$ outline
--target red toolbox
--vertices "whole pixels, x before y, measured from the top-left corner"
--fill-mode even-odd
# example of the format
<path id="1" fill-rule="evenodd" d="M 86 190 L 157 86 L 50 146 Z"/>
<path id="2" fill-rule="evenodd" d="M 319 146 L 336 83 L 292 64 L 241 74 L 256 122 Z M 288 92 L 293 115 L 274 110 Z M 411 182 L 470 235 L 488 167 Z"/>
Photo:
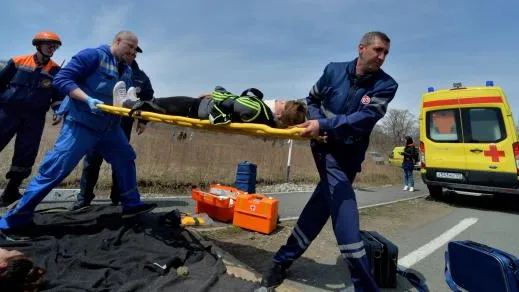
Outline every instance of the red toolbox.
<path id="1" fill-rule="evenodd" d="M 195 209 L 195 213 L 205 213 L 211 218 L 218 221 L 225 222 L 229 222 L 233 220 L 234 206 L 231 202 L 231 198 L 227 197 L 227 198 L 222 197 L 209 193 L 201 191 L 197 189 L 192 189 L 192 197 L 196 202 Z"/>

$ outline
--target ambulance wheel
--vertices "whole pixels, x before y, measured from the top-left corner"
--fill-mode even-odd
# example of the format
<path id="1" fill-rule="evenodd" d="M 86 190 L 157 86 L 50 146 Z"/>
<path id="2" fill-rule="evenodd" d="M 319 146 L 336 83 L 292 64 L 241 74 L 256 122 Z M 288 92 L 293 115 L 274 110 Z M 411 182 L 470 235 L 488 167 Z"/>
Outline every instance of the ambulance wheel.
<path id="1" fill-rule="evenodd" d="M 429 191 L 431 197 L 435 199 L 440 199 L 443 195 L 443 189 L 441 186 L 437 186 L 427 185 L 427 187 Z"/>

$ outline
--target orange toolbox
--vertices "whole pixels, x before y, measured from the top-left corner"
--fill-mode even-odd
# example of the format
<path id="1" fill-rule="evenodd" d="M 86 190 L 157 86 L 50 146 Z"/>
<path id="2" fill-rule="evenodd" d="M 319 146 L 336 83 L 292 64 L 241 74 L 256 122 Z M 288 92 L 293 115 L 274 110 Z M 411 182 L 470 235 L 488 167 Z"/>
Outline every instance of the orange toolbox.
<path id="1" fill-rule="evenodd" d="M 206 213 L 211 218 L 223 222 L 229 222 L 233 220 L 234 210 L 234 197 L 240 192 L 236 189 L 231 187 L 212 184 L 210 187 L 210 192 L 205 192 L 195 188 L 192 189 L 192 197 L 196 202 L 195 209 L 195 213 Z"/>
<path id="2" fill-rule="evenodd" d="M 242 193 L 237 196 L 234 213 L 233 225 L 266 234 L 270 234 L 277 227 L 278 211 L 278 207 L 279 203 L 277 199 L 260 194 L 252 194 Z"/>

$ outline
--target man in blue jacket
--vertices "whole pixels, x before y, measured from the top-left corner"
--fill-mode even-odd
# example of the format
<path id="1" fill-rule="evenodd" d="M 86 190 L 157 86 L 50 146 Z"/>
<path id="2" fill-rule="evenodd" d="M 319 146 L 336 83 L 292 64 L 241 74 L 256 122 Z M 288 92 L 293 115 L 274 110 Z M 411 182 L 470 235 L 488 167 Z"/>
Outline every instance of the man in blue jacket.
<path id="1" fill-rule="evenodd" d="M 14 208 L 8 211 L 6 215 L 0 219 L 0 230 L 6 233 L 15 232 L 31 223 L 34 215 L 34 210 L 44 197 L 65 178 L 69 175 L 86 153 L 92 149 L 99 151 L 105 160 L 110 163 L 117 173 L 117 179 L 121 194 L 120 198 L 123 206 L 122 210 L 123 216 L 129 216 L 151 211 L 156 205 L 142 203 L 136 184 L 135 152 L 128 142 L 120 126 L 120 120 L 118 116 L 102 112 L 96 105 L 101 104 L 112 104 L 112 92 L 115 85 L 118 81 L 124 81 L 127 85 L 132 85 L 130 63 L 138 45 L 138 40 L 134 32 L 122 31 L 117 34 L 113 41 L 111 46 L 105 45 L 80 51 L 72 59 L 54 78 L 53 86 L 62 93 L 67 95 L 66 100 L 67 106 L 64 112 L 64 123 L 53 149 L 48 152 L 40 167 L 39 172 L 27 187 L 22 198 Z"/>
<path id="2" fill-rule="evenodd" d="M 263 278 L 262 285 L 269 288 L 278 286 L 284 279 L 291 264 L 300 257 L 319 233 L 330 216 L 342 258 L 348 263 L 355 291 L 379 291 L 371 272 L 363 242 L 360 237 L 358 208 L 352 184 L 356 175 L 360 170 L 369 142 L 369 136 L 375 125 L 385 114 L 389 103 L 394 97 L 398 86 L 394 79 L 380 69 L 389 51 L 390 41 L 386 34 L 379 32 L 368 32 L 363 36 L 358 47 L 359 57 L 351 62 L 329 63 L 325 68 L 323 74 L 311 90 L 307 99 L 309 120 L 299 126 L 305 128 L 301 135 L 312 138 L 327 136 L 326 144 L 311 140 L 311 148 L 320 178 L 315 190 L 302 212 L 296 225 L 286 243 L 274 256 L 272 265 Z"/>
<path id="3" fill-rule="evenodd" d="M 103 160 L 103 156 L 98 151 L 91 151 L 85 156 L 83 170 L 80 183 L 80 190 L 75 201 L 71 207 L 72 210 L 77 210 L 86 207 L 90 205 L 95 196 L 94 189 L 99 177 L 100 170 Z M 136 96 L 141 100 L 148 101 L 153 99 L 154 91 L 149 78 L 139 67 L 135 59 L 137 55 L 135 53 L 131 62 L 133 87 L 136 89 Z M 117 181 L 117 173 L 112 169 L 112 184 L 110 198 L 113 205 L 117 205 L 120 200 L 120 193 Z M 130 141 L 133 124 L 134 119 L 129 117 L 121 117 L 121 127 L 128 141 Z M 147 120 L 139 120 L 136 128 L 137 134 L 141 134 L 146 130 Z M 142 53 L 142 49 L 137 46 L 136 53 Z"/>
<path id="4" fill-rule="evenodd" d="M 60 67 L 51 58 L 55 52 L 62 44 L 59 36 L 53 32 L 43 31 L 36 34 L 32 39 L 32 43 L 37 49 L 37 53 L 13 57 L 0 72 L 0 150 L 1 152 L 16 134 L 14 151 L 11 166 L 5 177 L 9 180 L 0 198 L 0 206 L 7 206 L 20 198 L 19 188 L 23 180 L 29 176 L 38 153 L 40 143 L 45 123 L 46 112 L 51 108 L 56 111 L 64 97 L 52 87 L 52 82 Z M 54 124 L 59 123 L 59 117 L 54 115 Z"/>

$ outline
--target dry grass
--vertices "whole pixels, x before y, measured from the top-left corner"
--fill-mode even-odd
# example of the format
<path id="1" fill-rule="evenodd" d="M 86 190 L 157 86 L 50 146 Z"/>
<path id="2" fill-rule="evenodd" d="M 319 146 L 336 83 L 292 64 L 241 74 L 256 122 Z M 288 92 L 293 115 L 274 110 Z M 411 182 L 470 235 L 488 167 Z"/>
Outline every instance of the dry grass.
<path id="1" fill-rule="evenodd" d="M 142 135 L 138 136 L 134 134 L 132 138 L 132 144 L 137 154 L 137 169 L 138 181 L 141 191 L 149 192 L 154 191 L 166 191 L 171 192 L 176 189 L 183 189 L 192 185 L 205 185 L 212 182 L 230 184 L 234 182 L 236 167 L 239 161 L 247 160 L 257 164 L 257 178 L 259 184 L 266 184 L 284 182 L 286 174 L 286 167 L 288 151 L 288 145 L 285 140 L 273 139 L 264 139 L 239 135 L 229 135 L 204 131 L 199 131 L 162 124 L 150 123 L 146 132 Z M 318 179 L 310 149 L 307 142 L 295 142 L 293 148 L 290 178 L 292 182 L 302 182 L 315 183 Z M 366 160 L 363 166 L 363 171 L 357 178 L 356 184 L 360 186 L 400 183 L 402 179 L 401 171 L 397 168 L 386 165 L 376 165 L 370 160 Z M 36 162 L 32 175 L 36 172 L 45 152 L 52 148 L 60 128 L 47 123 Z M 5 185 L 5 173 L 9 170 L 14 140 L 0 154 L 0 185 Z M 108 189 L 111 184 L 110 165 L 103 163 L 98 188 L 102 190 Z M 82 162 L 63 183 L 61 187 L 78 187 L 81 173 Z M 181 141 L 177 140 L 179 131 L 187 131 L 187 139 Z"/>

